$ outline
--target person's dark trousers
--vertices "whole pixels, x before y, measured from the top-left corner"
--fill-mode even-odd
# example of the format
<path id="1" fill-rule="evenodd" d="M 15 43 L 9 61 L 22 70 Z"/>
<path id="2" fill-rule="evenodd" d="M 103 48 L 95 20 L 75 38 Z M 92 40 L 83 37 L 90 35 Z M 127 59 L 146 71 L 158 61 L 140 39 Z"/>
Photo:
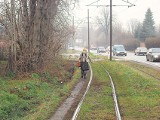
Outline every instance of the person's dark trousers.
<path id="1" fill-rule="evenodd" d="M 89 68 L 88 62 L 81 62 L 81 77 L 84 78 L 82 77 L 86 78 L 87 70 L 88 72 Z"/>
<path id="2" fill-rule="evenodd" d="M 85 66 L 85 62 L 81 62 L 81 78 L 86 78 Z"/>
<path id="3" fill-rule="evenodd" d="M 85 78 L 86 80 L 86 71 L 85 71 L 81 69 L 81 78 Z"/>

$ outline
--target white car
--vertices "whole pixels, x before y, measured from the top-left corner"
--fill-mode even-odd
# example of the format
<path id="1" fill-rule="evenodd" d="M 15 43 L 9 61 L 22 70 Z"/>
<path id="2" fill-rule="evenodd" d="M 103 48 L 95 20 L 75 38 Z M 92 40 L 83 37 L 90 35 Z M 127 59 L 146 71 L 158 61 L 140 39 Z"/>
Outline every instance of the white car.
<path id="1" fill-rule="evenodd" d="M 106 51 L 105 47 L 98 47 L 97 49 L 97 53 L 105 53 Z"/>
<path id="2" fill-rule="evenodd" d="M 147 48 L 145 47 L 137 47 L 139 48 L 135 49 L 135 55 L 146 55 L 147 53 Z"/>

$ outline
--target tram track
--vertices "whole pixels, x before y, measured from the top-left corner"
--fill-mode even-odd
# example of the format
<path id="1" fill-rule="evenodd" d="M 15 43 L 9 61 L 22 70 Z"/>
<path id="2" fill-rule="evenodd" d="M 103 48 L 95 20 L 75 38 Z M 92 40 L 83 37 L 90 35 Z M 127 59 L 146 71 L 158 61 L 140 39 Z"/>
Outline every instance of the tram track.
<path id="1" fill-rule="evenodd" d="M 145 62 L 134 60 L 129 60 L 131 61 L 135 63 L 136 63 L 150 67 L 154 68 L 158 70 L 160 70 L 160 67 L 155 65 L 156 64 L 151 64 L 147 62 Z M 158 80 L 160 80 L 160 78 L 148 73 L 148 72 L 142 70 L 136 67 L 134 67 L 135 69 L 144 73 Z M 119 60 L 119 59 L 118 58 L 118 60 Z"/>
<path id="2" fill-rule="evenodd" d="M 120 112 L 117 98 L 115 86 L 113 80 L 111 76 L 105 67 L 101 64 L 101 65 L 108 75 L 110 79 L 112 90 L 112 94 L 114 102 L 115 109 L 116 115 L 117 120 L 122 120 Z"/>
<path id="3" fill-rule="evenodd" d="M 82 87 L 84 87 L 84 91 L 80 93 L 82 94 L 78 99 L 79 102 L 76 103 L 74 108 L 72 108 L 73 110 L 72 115 L 71 113 L 69 118 L 71 118 L 71 120 L 76 120 L 78 117 L 79 113 L 81 109 L 81 107 L 88 91 L 90 89 L 93 78 L 93 73 L 91 65 L 89 63 L 90 69 L 90 76 L 88 76 L 89 78 L 90 79 L 86 81 L 89 81 L 85 84 L 87 85 Z M 108 81 L 111 87 L 112 87 L 112 91 L 110 93 L 112 92 L 112 95 L 114 107 L 113 113 L 115 113 L 115 116 L 116 120 L 122 120 L 121 115 L 120 108 L 119 110 L 118 100 L 116 92 L 116 89 L 114 85 L 114 81 L 113 81 L 112 77 L 105 66 L 106 65 L 104 65 L 100 63 L 98 63 L 98 65 L 100 68 L 104 68 L 100 70 L 103 71 L 103 70 L 105 71 L 104 74 L 106 73 L 108 77 L 107 79 L 109 78 L 110 81 Z M 136 67 L 134 67 L 135 69 L 144 73 L 158 80 L 160 80 L 160 79 L 155 76 L 152 74 L 147 73 L 147 72 L 140 69 Z M 65 120 L 65 118 L 63 117 L 64 119 L 55 119 L 58 120 Z M 105 80 L 105 75 L 104 78 Z M 83 82 L 84 84 L 84 81 Z M 61 115 L 61 112 L 60 113 Z"/>
<path id="4" fill-rule="evenodd" d="M 139 68 L 135 67 L 134 66 L 135 69 L 141 72 L 146 74 L 147 75 L 152 77 L 157 80 L 160 80 L 160 78 L 145 71 Z M 153 67 L 153 68 L 155 67 L 150 64 L 147 64 L 136 61 L 134 61 L 132 62 L 137 63 L 143 65 L 147 65 L 149 67 Z M 157 68 L 154 70 L 158 69 L 156 70 L 160 70 L 159 68 L 157 69 Z"/>
<path id="5" fill-rule="evenodd" d="M 119 108 L 118 100 L 116 92 L 116 89 L 114 85 L 114 80 L 113 82 L 112 77 L 108 71 L 104 64 L 99 63 L 99 67 L 100 66 L 104 69 L 110 80 L 110 83 L 112 87 L 112 96 L 114 101 L 115 113 L 116 115 L 115 116 L 116 120 L 122 120 L 121 113 L 120 109 Z M 142 69 L 144 68 L 139 68 L 137 64 L 137 67 L 133 67 L 134 69 L 147 75 L 148 76 L 149 76 L 157 80 L 160 80 L 160 78 L 157 76 L 155 75 L 157 74 L 149 73 L 146 71 Z M 76 120 L 77 116 L 78 116 L 78 112 L 76 115 L 76 118 L 71 120 Z M 79 113 L 81 107 L 79 107 L 78 110 Z M 81 106 L 82 104 L 84 102 L 81 102 Z M 149 67 L 150 67 L 150 65 L 146 66 Z M 137 62 L 137 63 L 141 64 L 138 62 Z M 144 65 L 143 63 L 142 65 Z M 87 89 L 89 89 L 88 87 Z M 156 68 L 155 69 L 156 71 Z M 93 73 L 92 74 L 93 76 Z M 83 99 L 84 101 L 84 98 Z"/>
<path id="6" fill-rule="evenodd" d="M 89 63 L 90 69 L 90 79 L 85 92 L 82 97 L 73 115 L 72 120 L 76 120 L 78 116 L 78 114 L 79 112 L 84 99 L 85 99 L 85 97 L 90 87 L 93 77 L 93 73 L 91 65 Z"/>
<path id="7" fill-rule="evenodd" d="M 116 119 L 118 120 L 122 120 L 119 108 L 117 97 L 115 88 L 113 80 L 111 76 L 105 67 L 101 64 L 99 65 L 104 69 L 110 80 L 111 85 L 112 89 L 112 95 L 114 102 L 115 109 Z M 79 111 L 80 113 L 81 105 L 82 105 L 86 95 L 90 87 L 93 77 L 93 72 L 90 64 L 90 70 L 91 74 L 90 75 L 90 79 L 87 87 L 85 92 L 78 105 L 73 115 L 72 120 L 76 120 L 78 116 Z"/>

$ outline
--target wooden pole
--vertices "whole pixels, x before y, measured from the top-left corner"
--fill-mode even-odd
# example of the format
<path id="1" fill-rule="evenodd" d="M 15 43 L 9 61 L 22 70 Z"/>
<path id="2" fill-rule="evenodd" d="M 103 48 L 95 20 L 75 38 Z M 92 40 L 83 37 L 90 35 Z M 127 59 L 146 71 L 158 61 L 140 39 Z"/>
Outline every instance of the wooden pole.
<path id="1" fill-rule="evenodd" d="M 112 61 L 112 0 L 110 0 L 110 61 Z"/>

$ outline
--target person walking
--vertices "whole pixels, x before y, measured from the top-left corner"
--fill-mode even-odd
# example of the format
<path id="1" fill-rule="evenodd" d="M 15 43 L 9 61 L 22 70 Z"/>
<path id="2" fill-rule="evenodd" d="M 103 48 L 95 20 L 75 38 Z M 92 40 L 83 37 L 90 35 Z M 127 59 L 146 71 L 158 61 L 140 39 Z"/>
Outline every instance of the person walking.
<path id="1" fill-rule="evenodd" d="M 88 59 L 91 63 L 91 60 L 89 56 L 88 55 L 87 50 L 85 47 L 80 55 L 80 59 L 79 57 L 80 62 L 81 72 L 81 78 L 87 79 L 86 78 L 87 72 L 89 69 Z"/>

